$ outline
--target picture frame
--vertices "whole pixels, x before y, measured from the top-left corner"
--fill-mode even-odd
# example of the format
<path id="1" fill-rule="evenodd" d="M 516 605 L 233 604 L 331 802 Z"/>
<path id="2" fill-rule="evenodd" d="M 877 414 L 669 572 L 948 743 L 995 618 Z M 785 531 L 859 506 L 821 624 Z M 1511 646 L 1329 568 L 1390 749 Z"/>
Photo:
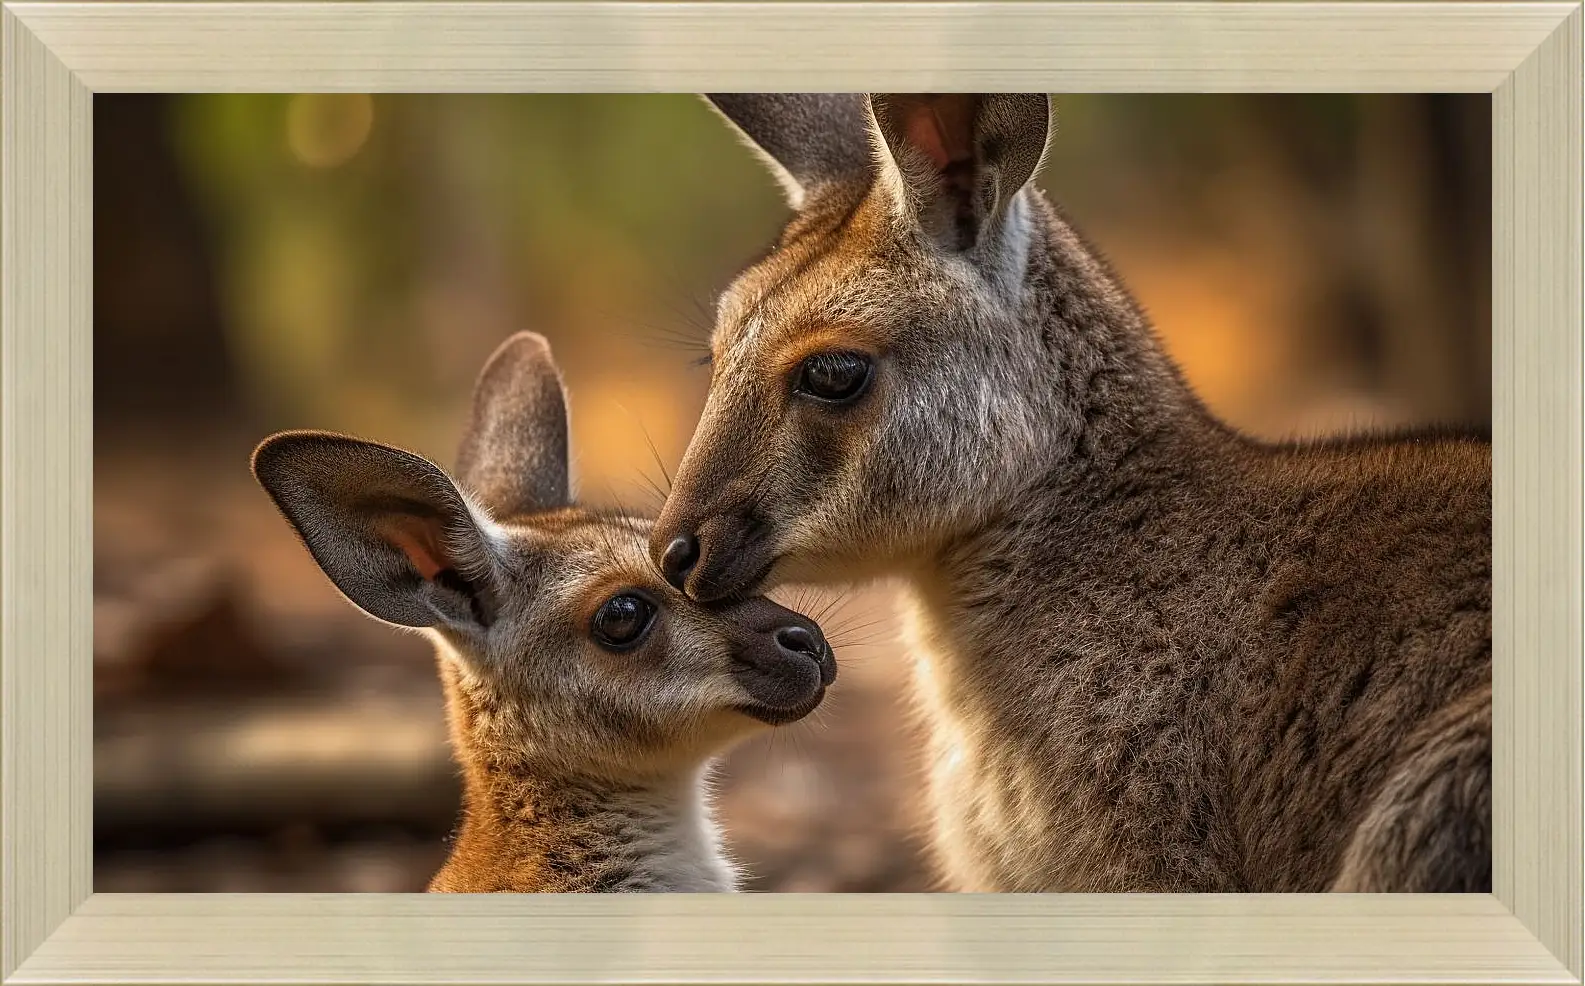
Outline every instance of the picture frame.
<path id="1" fill-rule="evenodd" d="M 1585 551 L 1585 13 L 1580 2 L 1104 3 L 853 2 L 1 2 L 0 225 L 0 917 L 0 983 L 772 982 L 776 983 L 1317 982 L 1579 983 L 1585 970 Z M 92 105 L 95 92 L 879 90 L 1491 92 L 1493 101 L 1493 306 L 1495 846 L 1492 895 L 588 895 L 133 895 L 92 893 Z"/>

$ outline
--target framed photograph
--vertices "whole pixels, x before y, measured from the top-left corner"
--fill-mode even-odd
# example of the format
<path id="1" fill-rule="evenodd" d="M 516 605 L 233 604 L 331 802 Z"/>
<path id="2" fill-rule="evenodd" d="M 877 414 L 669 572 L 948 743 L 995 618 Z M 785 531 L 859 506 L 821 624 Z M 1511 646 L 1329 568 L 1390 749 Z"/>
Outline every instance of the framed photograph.
<path id="1" fill-rule="evenodd" d="M 59 3 L 0 3 L 0 983 L 425 982 L 1581 982 L 1585 967 L 1585 12 L 1577 2 L 1273 3 Z"/>

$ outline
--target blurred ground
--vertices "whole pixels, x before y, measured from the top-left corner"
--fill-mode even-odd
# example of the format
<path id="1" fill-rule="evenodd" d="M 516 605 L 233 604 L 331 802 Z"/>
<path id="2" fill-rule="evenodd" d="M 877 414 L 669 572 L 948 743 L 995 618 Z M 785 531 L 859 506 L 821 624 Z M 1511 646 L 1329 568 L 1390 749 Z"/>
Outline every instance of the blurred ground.
<path id="1" fill-rule="evenodd" d="M 711 115 L 687 96 L 97 96 L 95 102 L 95 888 L 100 891 L 408 891 L 420 889 L 442 860 L 458 797 L 427 645 L 358 616 L 319 572 L 247 474 L 251 446 L 279 427 L 348 430 L 449 461 L 474 373 L 505 334 L 529 327 L 549 335 L 571 389 L 575 468 L 588 501 L 653 509 L 648 484 L 680 459 L 708 381 L 690 362 L 707 326 L 712 295 L 773 236 L 783 212 L 774 184 Z M 1059 132 L 1043 183 L 1125 276 L 1209 406 L 1239 427 L 1268 437 L 1427 421 L 1484 422 L 1489 414 L 1489 100 L 1476 96 L 1058 97 Z M 838 645 L 842 678 L 818 716 L 739 747 L 720 772 L 720 820 L 756 891 L 899 891 L 932 889 L 917 841 L 917 738 L 901 708 L 904 659 L 896 648 L 885 587 L 847 597 L 825 622 Z"/>

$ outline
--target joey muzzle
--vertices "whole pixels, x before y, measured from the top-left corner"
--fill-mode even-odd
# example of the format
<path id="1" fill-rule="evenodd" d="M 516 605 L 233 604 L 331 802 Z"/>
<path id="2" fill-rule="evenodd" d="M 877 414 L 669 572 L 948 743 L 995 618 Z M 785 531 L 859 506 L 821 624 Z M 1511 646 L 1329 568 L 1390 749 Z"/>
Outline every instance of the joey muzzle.
<path id="1" fill-rule="evenodd" d="M 822 702 L 826 689 L 834 682 L 837 672 L 834 653 L 816 622 L 759 596 L 727 607 L 722 613 L 734 627 L 732 675 L 747 697 L 738 711 L 772 725 L 788 724 L 809 714 Z"/>

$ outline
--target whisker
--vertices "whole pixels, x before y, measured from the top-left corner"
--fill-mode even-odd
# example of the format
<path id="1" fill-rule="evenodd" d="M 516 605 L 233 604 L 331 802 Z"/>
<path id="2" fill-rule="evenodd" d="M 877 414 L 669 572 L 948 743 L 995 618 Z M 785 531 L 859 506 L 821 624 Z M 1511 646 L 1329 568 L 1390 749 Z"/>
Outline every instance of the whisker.
<path id="1" fill-rule="evenodd" d="M 640 470 L 640 476 L 645 486 L 647 491 L 655 495 L 657 499 L 656 505 L 658 509 L 664 502 L 667 496 L 667 490 L 663 489 L 647 472 Z"/>
<path id="2" fill-rule="evenodd" d="M 660 470 L 665 482 L 664 491 L 647 474 L 643 474 L 645 480 L 651 484 L 659 494 L 663 503 L 668 496 L 673 485 L 672 479 L 645 424 L 640 416 L 622 402 L 618 401 L 614 404 L 625 412 L 637 427 L 651 453 L 656 465 Z"/>
<path id="3" fill-rule="evenodd" d="M 839 595 L 829 599 L 821 612 L 820 620 L 824 621 L 840 617 L 852 602 L 852 597 Z"/>
<path id="4" fill-rule="evenodd" d="M 661 254 L 656 259 L 660 279 L 669 290 L 669 296 L 657 299 L 685 322 L 697 325 L 708 326 L 713 324 L 715 313 L 714 299 L 691 285 L 698 283 L 692 278 L 686 277 L 676 264 L 676 256 Z"/>
<path id="5" fill-rule="evenodd" d="M 660 470 L 665 481 L 666 495 L 668 495 L 673 486 L 672 478 L 666 467 L 650 434 L 642 421 L 637 421 L 639 428 L 652 455 L 656 465 Z"/>
<path id="6" fill-rule="evenodd" d="M 830 641 L 831 648 L 840 653 L 840 659 L 845 663 L 852 663 L 857 659 L 868 659 L 874 656 L 873 652 L 879 649 L 892 647 L 897 642 L 889 638 L 867 638 L 863 639 L 835 639 Z"/>
<path id="7" fill-rule="evenodd" d="M 834 623 L 828 630 L 828 636 L 849 636 L 878 630 L 889 625 L 890 621 L 883 619 L 877 619 L 854 624 Z M 875 634 L 880 637 L 888 636 L 886 632 Z"/>
<path id="8" fill-rule="evenodd" d="M 881 613 L 838 613 L 837 617 L 828 618 L 822 625 L 834 632 L 854 632 L 865 631 L 883 626 L 895 626 L 890 617 Z"/>

